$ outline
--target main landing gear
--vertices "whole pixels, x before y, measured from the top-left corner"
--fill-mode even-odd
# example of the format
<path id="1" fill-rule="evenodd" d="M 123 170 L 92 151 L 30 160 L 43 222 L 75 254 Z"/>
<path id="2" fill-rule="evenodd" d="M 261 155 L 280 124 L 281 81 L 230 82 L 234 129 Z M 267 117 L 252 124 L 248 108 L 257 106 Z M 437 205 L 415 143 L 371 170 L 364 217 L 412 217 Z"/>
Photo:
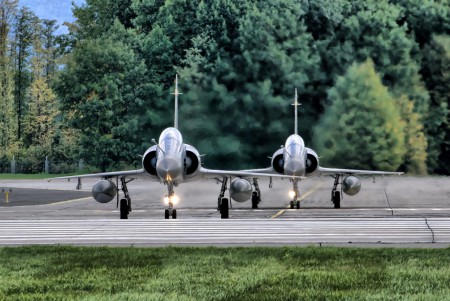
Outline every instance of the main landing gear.
<path id="1" fill-rule="evenodd" d="M 168 189 L 168 194 L 164 199 L 165 203 L 168 205 L 168 209 L 165 209 L 165 219 L 169 219 L 171 216 L 173 220 L 177 218 L 177 213 L 176 209 L 173 208 L 174 204 L 177 203 L 178 198 L 175 195 L 173 189 L 173 183 L 167 183 Z"/>
<path id="2" fill-rule="evenodd" d="M 223 176 L 221 190 L 218 199 L 218 211 L 220 211 L 221 217 L 223 219 L 227 219 L 229 216 L 229 199 L 224 197 L 226 189 L 227 189 L 227 184 L 228 178 Z"/>
<path id="3" fill-rule="evenodd" d="M 220 211 L 221 217 L 222 219 L 226 219 L 229 218 L 229 209 L 231 205 L 228 198 L 224 198 L 227 187 L 228 178 L 223 176 L 222 180 L 216 179 L 221 182 L 222 182 L 222 184 L 220 192 L 218 198 L 218 206 L 217 210 Z M 253 178 L 253 185 L 255 189 L 252 193 L 251 199 L 252 205 L 252 209 L 257 209 L 258 205 L 261 201 L 261 194 L 257 180 L 257 178 Z"/>
<path id="4" fill-rule="evenodd" d="M 341 183 L 339 182 L 340 178 L 340 176 L 338 173 L 335 177 L 335 179 L 333 187 L 331 194 L 331 200 L 334 204 L 334 208 L 337 209 L 341 208 L 340 207 L 341 195 L 340 191 L 337 191 L 337 186 Z"/>
<path id="5" fill-rule="evenodd" d="M 122 187 L 121 188 L 124 194 L 124 198 L 120 199 L 120 202 L 118 202 L 118 206 L 120 210 L 120 219 L 128 219 L 128 214 L 132 211 L 131 204 L 131 199 L 126 185 L 130 182 L 134 180 L 135 179 L 132 179 L 128 181 L 126 181 L 125 177 L 120 177 Z M 119 194 L 117 192 L 117 198 Z"/>
<path id="6" fill-rule="evenodd" d="M 292 180 L 293 184 L 293 190 L 289 192 L 292 199 L 290 202 L 290 209 L 300 209 L 300 200 L 298 200 L 300 193 L 298 189 L 298 180 Z"/>
<path id="7" fill-rule="evenodd" d="M 257 209 L 258 207 L 258 205 L 261 201 L 261 195 L 259 187 L 257 180 L 257 178 L 253 178 L 253 184 L 255 188 L 255 191 L 252 192 L 251 203 L 252 201 L 252 209 Z"/>

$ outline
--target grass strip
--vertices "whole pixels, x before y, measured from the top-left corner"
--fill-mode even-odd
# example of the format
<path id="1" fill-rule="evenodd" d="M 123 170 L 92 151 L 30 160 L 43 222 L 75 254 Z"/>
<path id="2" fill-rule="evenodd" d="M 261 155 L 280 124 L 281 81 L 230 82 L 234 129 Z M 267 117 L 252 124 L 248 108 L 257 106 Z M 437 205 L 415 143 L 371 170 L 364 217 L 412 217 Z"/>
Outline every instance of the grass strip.
<path id="1" fill-rule="evenodd" d="M 307 247 L 303 248 L 291 247 L 270 248 L 266 247 L 216 248 L 212 247 L 200 248 L 194 247 L 134 248 L 51 246 L 33 246 L 29 247 L 10 247 L 0 248 L 0 300 L 450 300 L 450 249 L 427 249 Z"/>
<path id="2" fill-rule="evenodd" d="M 36 174 L 0 174 L 0 180 L 42 180 L 55 177 L 65 176 L 72 175 L 77 175 L 75 174 L 53 174 L 40 173 Z"/>

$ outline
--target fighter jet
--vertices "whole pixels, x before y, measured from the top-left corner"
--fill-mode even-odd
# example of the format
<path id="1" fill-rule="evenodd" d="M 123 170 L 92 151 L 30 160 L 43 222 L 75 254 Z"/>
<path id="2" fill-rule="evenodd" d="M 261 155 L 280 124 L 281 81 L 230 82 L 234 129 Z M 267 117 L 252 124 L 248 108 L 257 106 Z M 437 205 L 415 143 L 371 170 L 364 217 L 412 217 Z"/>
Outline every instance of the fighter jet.
<path id="1" fill-rule="evenodd" d="M 178 95 L 183 94 L 178 91 L 178 76 L 175 76 L 175 90 L 173 94 L 175 98 L 175 106 L 174 127 L 168 127 L 161 133 L 158 142 L 152 139 L 154 145 L 148 148 L 142 157 L 142 168 L 137 170 L 109 172 L 52 178 L 48 180 L 78 178 L 77 189 L 81 189 L 81 179 L 88 177 L 103 178 L 92 186 L 92 195 L 97 202 L 108 203 L 116 197 L 121 219 L 127 219 L 129 214 L 132 210 L 131 205 L 131 199 L 128 191 L 127 184 L 138 177 L 162 183 L 167 186 L 168 193 L 164 198 L 164 202 L 168 207 L 165 211 L 165 219 L 177 219 L 177 212 L 174 207 L 180 200 L 175 193 L 174 188 L 181 183 L 204 179 L 215 179 L 223 183 L 218 198 L 218 209 L 221 214 L 221 218 L 229 218 L 229 200 L 224 197 L 227 189 L 227 182 L 230 178 L 230 185 L 229 192 L 232 199 L 238 202 L 245 202 L 253 195 L 260 195 L 257 179 L 261 177 L 275 177 L 301 180 L 302 176 L 287 174 L 267 174 L 263 172 L 214 170 L 202 167 L 200 153 L 191 145 L 184 143 L 182 135 L 178 129 Z M 124 197 L 119 200 L 120 189 L 123 193 Z M 253 177 L 253 184 L 249 179 Z M 119 190 L 119 179 L 121 186 Z M 253 192 L 252 183 L 255 188 Z"/>
<path id="2" fill-rule="evenodd" d="M 306 147 L 303 139 L 298 133 L 298 102 L 297 89 L 295 89 L 294 108 L 295 119 L 294 128 L 294 134 L 290 135 L 284 144 L 271 156 L 271 167 L 260 169 L 250 169 L 245 171 L 266 174 L 275 174 L 291 176 L 291 181 L 293 185 L 293 189 L 289 193 L 291 198 L 290 205 L 291 209 L 300 209 L 298 182 L 303 179 L 315 175 L 331 175 L 335 178 L 331 194 L 331 200 L 335 208 L 340 208 L 341 198 L 341 192 L 337 189 L 340 184 L 343 193 L 351 196 L 355 195 L 361 190 L 361 181 L 354 175 L 401 175 L 403 172 L 395 172 L 345 169 L 331 168 L 320 167 L 319 163 L 319 157 L 313 149 Z M 257 208 L 260 197 L 255 190 L 252 200 L 252 208 Z"/>

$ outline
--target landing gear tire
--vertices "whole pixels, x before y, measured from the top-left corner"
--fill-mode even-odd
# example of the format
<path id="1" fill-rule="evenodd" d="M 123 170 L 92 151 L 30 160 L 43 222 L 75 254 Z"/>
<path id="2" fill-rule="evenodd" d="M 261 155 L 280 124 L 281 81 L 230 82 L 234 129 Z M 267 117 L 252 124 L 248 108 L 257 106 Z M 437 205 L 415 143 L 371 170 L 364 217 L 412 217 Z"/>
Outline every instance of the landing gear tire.
<path id="1" fill-rule="evenodd" d="M 290 209 L 294 209 L 295 205 L 294 207 L 294 201 L 290 201 Z"/>
<path id="2" fill-rule="evenodd" d="M 169 209 L 165 209 L 165 219 L 169 219 L 170 215 Z"/>
<path id="3" fill-rule="evenodd" d="M 341 200 L 340 193 L 339 191 L 335 191 L 332 197 L 332 200 L 334 204 L 334 208 L 337 209 L 341 208 L 340 207 L 340 202 Z"/>
<path id="4" fill-rule="evenodd" d="M 172 212 L 172 219 L 176 219 L 177 217 L 177 213 L 176 209 L 173 209 Z"/>
<path id="5" fill-rule="evenodd" d="M 128 219 L 129 207 L 127 199 L 121 199 L 120 202 L 120 219 Z"/>
<path id="6" fill-rule="evenodd" d="M 252 202 L 252 209 L 258 209 L 259 197 L 257 192 L 253 192 L 251 200 Z"/>
<path id="7" fill-rule="evenodd" d="M 296 209 L 300 209 L 300 201 L 297 200 L 295 206 Z"/>
<path id="8" fill-rule="evenodd" d="M 228 199 L 226 198 L 222 198 L 220 208 L 221 218 L 224 219 L 228 219 L 229 215 L 229 206 Z"/>

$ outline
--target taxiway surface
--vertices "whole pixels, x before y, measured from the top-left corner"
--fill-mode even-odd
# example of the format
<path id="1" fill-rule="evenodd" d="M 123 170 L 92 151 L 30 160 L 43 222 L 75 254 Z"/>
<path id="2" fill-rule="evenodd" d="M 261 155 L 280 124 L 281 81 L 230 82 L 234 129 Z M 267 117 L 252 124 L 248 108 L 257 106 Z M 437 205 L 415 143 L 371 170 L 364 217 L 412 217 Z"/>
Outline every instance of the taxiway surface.
<path id="1" fill-rule="evenodd" d="M 229 220 L 221 220 L 217 207 L 217 197 L 221 186 L 213 181 L 206 181 L 182 184 L 174 190 L 181 200 L 177 207 L 179 220 L 163 220 L 165 206 L 161 201 L 166 192 L 165 185 L 136 179 L 128 185 L 131 195 L 133 208 L 128 221 L 118 219 L 119 214 L 115 200 L 107 204 L 96 203 L 90 195 L 90 190 L 96 179 L 83 180 L 83 190 L 75 191 L 76 182 L 58 181 L 47 182 L 42 180 L 0 181 L 0 191 L 10 191 L 8 204 L 3 193 L 0 199 L 0 245 L 35 244 L 63 244 L 178 245 L 251 245 L 344 244 L 433 245 L 450 246 L 450 180 L 446 177 L 393 177 L 377 178 L 374 184 L 372 178 L 363 178 L 361 192 L 355 196 L 345 196 L 341 203 L 342 209 L 334 209 L 329 197 L 334 179 L 326 177 L 308 179 L 300 183 L 302 198 L 302 210 L 287 209 L 289 201 L 287 193 L 291 187 L 290 181 L 274 180 L 270 190 L 268 181 L 260 181 L 262 200 L 259 209 L 250 209 L 250 202 L 242 203 L 233 202 Z"/>

